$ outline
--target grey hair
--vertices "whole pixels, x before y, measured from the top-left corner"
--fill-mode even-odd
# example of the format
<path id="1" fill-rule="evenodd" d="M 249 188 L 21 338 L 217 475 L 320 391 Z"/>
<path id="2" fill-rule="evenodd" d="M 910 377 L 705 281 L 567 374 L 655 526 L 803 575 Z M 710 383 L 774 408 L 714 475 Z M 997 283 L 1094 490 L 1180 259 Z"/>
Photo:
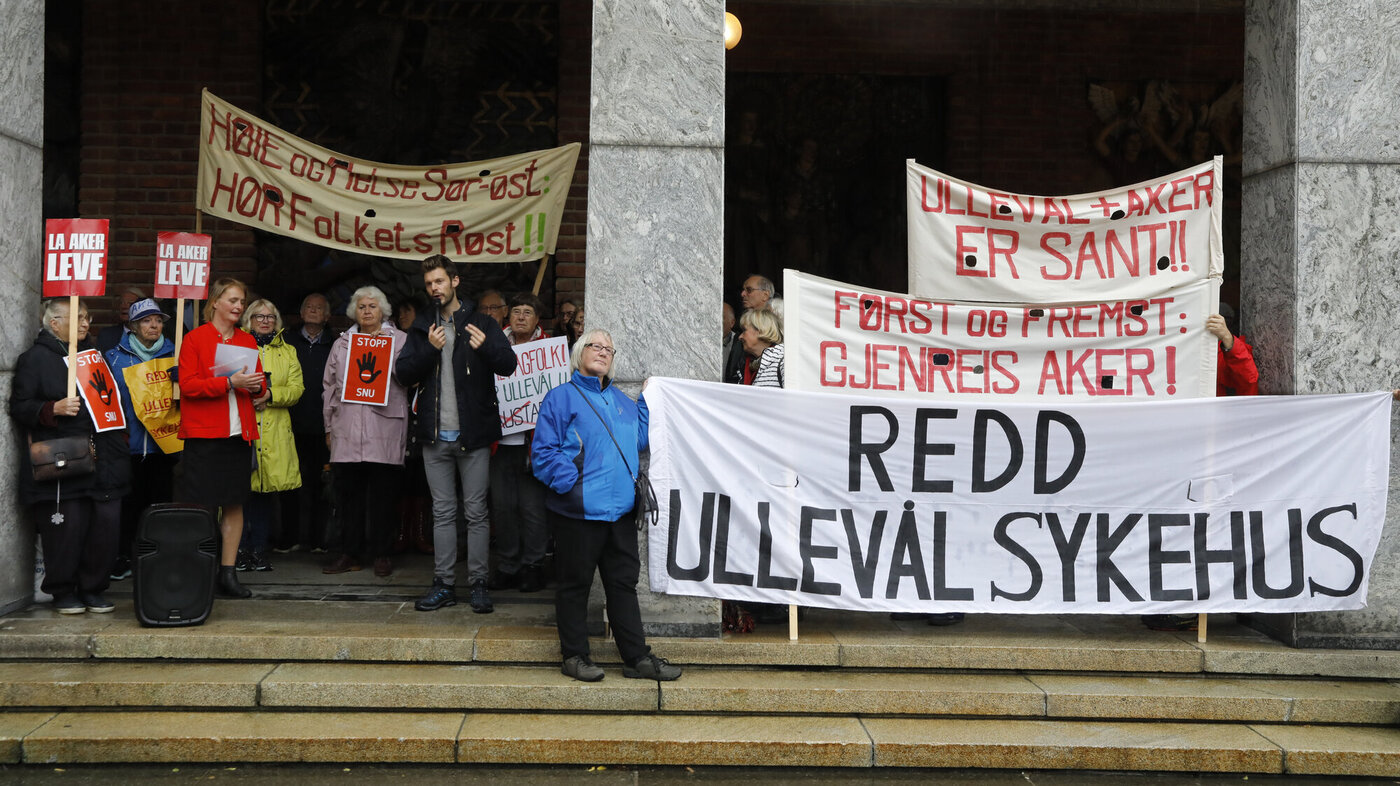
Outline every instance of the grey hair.
<path id="1" fill-rule="evenodd" d="M 51 322 L 56 319 L 67 319 L 69 312 L 69 299 L 56 297 L 44 301 L 44 306 L 41 328 L 57 338 L 51 326 Z M 80 311 L 82 306 L 80 300 Z"/>
<path id="2" fill-rule="evenodd" d="M 318 297 L 327 302 L 327 310 L 329 310 L 329 299 L 323 294 L 319 292 L 312 292 L 304 297 L 299 307 L 299 311 L 305 308 L 308 302 L 314 297 Z"/>
<path id="3" fill-rule="evenodd" d="M 776 291 L 774 283 L 768 278 L 759 274 L 752 274 L 749 278 L 754 278 L 758 279 L 758 289 L 767 293 L 770 299 L 775 295 Z"/>
<path id="4" fill-rule="evenodd" d="M 611 336 L 607 330 L 599 328 L 593 328 L 585 332 L 575 341 L 570 358 L 570 368 L 571 372 L 579 369 L 584 346 L 599 337 L 606 338 L 609 344 L 615 346 Z M 615 352 L 610 358 L 608 372 L 603 378 L 610 378 L 612 367 L 616 360 Z"/>
<path id="5" fill-rule="evenodd" d="M 350 296 L 346 310 L 346 316 L 354 320 L 356 316 L 355 312 L 359 301 L 367 296 L 373 297 L 378 303 L 383 315 L 386 319 L 392 315 L 392 307 L 383 291 L 374 285 L 367 285 L 359 288 Z"/>

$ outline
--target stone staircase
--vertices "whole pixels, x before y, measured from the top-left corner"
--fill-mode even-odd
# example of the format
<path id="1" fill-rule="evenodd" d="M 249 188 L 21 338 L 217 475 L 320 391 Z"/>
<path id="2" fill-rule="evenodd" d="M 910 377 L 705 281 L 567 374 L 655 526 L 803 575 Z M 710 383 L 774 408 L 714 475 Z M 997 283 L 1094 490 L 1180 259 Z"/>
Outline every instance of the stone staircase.
<path id="1" fill-rule="evenodd" d="M 1147 632 L 1134 618 L 1091 616 L 979 616 L 951 629 L 889 620 L 882 615 L 812 610 L 796 643 L 778 629 L 717 640 L 653 639 L 655 651 L 687 668 L 681 680 L 664 684 L 622 678 L 611 642 L 595 641 L 595 657 L 609 673 L 600 684 L 577 683 L 559 674 L 557 645 L 545 597 L 499 599 L 497 615 L 473 615 L 464 605 L 423 615 L 387 592 L 375 601 L 267 600 L 219 603 L 206 625 L 187 629 L 141 629 L 125 599 L 114 614 L 63 618 L 40 606 L 0 619 L 0 763 L 63 764 L 127 762 L 415 762 L 1074 769 L 1398 776 L 1400 766 L 1400 652 L 1293 650 L 1222 617 L 1212 618 L 1210 642 L 1198 645 L 1194 635 Z"/>

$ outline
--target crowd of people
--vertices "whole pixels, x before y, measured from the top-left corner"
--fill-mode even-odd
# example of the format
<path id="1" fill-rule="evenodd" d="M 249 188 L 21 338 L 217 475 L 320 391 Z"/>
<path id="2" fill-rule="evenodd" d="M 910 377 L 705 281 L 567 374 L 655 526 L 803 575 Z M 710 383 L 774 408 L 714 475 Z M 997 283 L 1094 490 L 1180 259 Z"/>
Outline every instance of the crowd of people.
<path id="1" fill-rule="evenodd" d="M 131 576 L 131 547 L 139 516 L 152 503 L 172 501 L 207 506 L 217 514 L 221 541 L 215 590 L 223 598 L 250 598 L 237 573 L 273 569 L 269 552 L 324 552 L 326 574 L 372 569 L 378 577 L 392 576 L 396 550 L 415 547 L 433 553 L 434 579 L 414 608 L 426 613 L 457 604 L 457 564 L 464 561 L 468 602 L 475 613 L 493 612 L 492 590 L 541 591 L 549 582 L 545 561 L 552 545 L 562 672 L 585 682 L 604 678 L 590 657 L 586 632 L 587 601 L 595 570 L 600 576 L 626 677 L 674 680 L 681 672 L 645 645 L 636 591 L 641 566 L 632 515 L 648 420 L 644 397 L 635 402 L 612 385 L 613 339 L 604 329 L 584 330 L 584 310 L 573 300 L 559 304 L 554 327 L 569 342 L 571 378 L 545 395 L 534 430 L 503 436 L 494 379 L 516 371 L 516 346 L 546 338 L 543 302 L 534 294 L 461 296 L 458 266 L 440 254 L 424 260 L 420 269 L 431 306 L 420 311 L 410 300 L 396 309 L 377 286 L 360 287 L 347 300 L 345 332 L 330 328 L 330 302 L 319 293 L 302 300 L 299 327 L 288 330 L 276 306 L 233 278 L 212 283 L 200 326 L 185 334 L 172 377 L 178 384 L 180 454 L 166 453 L 136 415 L 124 371 L 150 361 L 176 362 L 168 314 L 137 290 L 120 293 L 127 317 L 119 331 L 102 331 L 103 355 L 125 406 L 126 429 L 98 431 L 83 395 L 67 395 L 69 335 L 87 350 L 90 319 L 83 305 L 71 321 L 67 299 L 48 300 L 34 344 L 18 359 L 9 410 L 33 445 L 85 443 L 91 470 L 58 478 L 44 476 L 26 452 L 18 489 L 38 528 L 47 571 L 42 586 L 59 614 L 104 613 L 115 607 L 104 595 L 111 582 Z M 783 308 L 771 280 L 753 274 L 743 284 L 738 318 L 727 304 L 723 314 L 724 382 L 781 389 L 785 382 Z M 1218 339 L 1220 395 L 1253 395 L 1259 379 L 1250 347 L 1222 315 L 1212 315 L 1205 326 Z M 725 603 L 724 625 L 735 632 L 786 619 L 785 607 Z M 351 357 L 354 339 L 390 339 L 388 369 L 377 369 Z M 386 401 L 369 403 L 341 395 L 350 382 L 376 380 L 387 373 Z M 1185 628 L 1192 618 L 1156 615 L 1145 620 L 1151 627 Z M 961 614 L 914 615 L 936 625 L 959 622 Z M 430 506 L 430 532 L 419 526 Z"/>
<path id="2" fill-rule="evenodd" d="M 151 504 L 172 501 L 211 508 L 218 521 L 220 540 L 215 589 L 220 598 L 251 598 L 238 573 L 273 569 L 271 554 L 303 550 L 325 552 L 324 573 L 337 574 L 371 567 L 378 577 L 392 576 L 395 546 L 424 548 L 433 554 L 434 579 L 414 608 L 425 613 L 457 604 L 457 564 L 465 559 L 468 602 L 475 613 L 493 612 L 492 589 L 538 592 L 549 583 L 545 562 L 553 543 L 563 674 L 590 682 L 604 677 L 587 653 L 586 610 L 593 573 L 600 572 L 627 678 L 676 680 L 681 669 L 654 655 L 645 643 L 636 592 L 640 564 L 636 534 L 629 520 L 638 455 L 646 446 L 646 411 L 611 385 L 613 344 L 606 331 L 584 332 L 584 311 L 575 300 L 560 303 L 554 327 L 571 348 L 572 379 L 545 396 L 536 429 L 503 437 L 495 380 L 517 369 L 515 346 L 546 338 L 544 302 L 529 292 L 506 298 L 494 290 L 463 298 L 457 264 L 441 255 L 425 259 L 420 269 L 431 307 L 420 311 L 410 299 L 398 313 L 380 288 L 363 286 L 348 297 L 345 332 L 330 328 L 330 302 L 312 293 L 301 302 L 299 327 L 289 329 L 273 301 L 252 298 L 248 286 L 228 277 L 211 284 L 201 324 L 183 336 L 177 358 L 169 314 L 134 287 L 117 293 L 125 321 L 92 343 L 86 306 L 70 321 L 68 299 L 48 300 L 34 345 L 19 358 L 9 409 L 32 443 L 76 445 L 96 463 L 52 479 L 25 455 L 19 494 L 36 522 L 45 563 L 42 587 L 58 614 L 106 613 L 115 607 L 104 595 L 111 583 L 132 576 L 131 551 L 139 518 Z M 140 420 L 125 374 L 129 368 L 164 359 L 178 392 L 180 450 L 169 454 Z M 126 428 L 100 430 L 84 395 L 67 396 L 69 337 L 75 331 L 79 351 L 99 349 L 123 402 Z M 350 352 L 354 340 L 389 339 L 388 368 L 377 368 Z M 351 385 L 371 384 L 383 375 L 388 389 L 383 403 L 341 395 Z M 420 490 L 431 500 L 431 535 L 414 529 Z M 601 450 L 603 439 L 616 446 L 617 459 Z M 594 413 L 580 419 L 579 402 L 591 404 Z"/>

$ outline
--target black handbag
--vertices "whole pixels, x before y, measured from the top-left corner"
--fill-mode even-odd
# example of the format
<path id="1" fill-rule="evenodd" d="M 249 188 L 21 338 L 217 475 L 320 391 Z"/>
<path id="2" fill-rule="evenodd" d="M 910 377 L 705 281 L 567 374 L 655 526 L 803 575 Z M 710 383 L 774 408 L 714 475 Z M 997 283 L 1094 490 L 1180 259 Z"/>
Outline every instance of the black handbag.
<path id="1" fill-rule="evenodd" d="M 659 515 L 659 506 L 648 477 L 640 466 L 635 473 L 606 421 L 587 397 L 583 390 L 571 381 L 570 385 L 578 389 L 580 396 L 594 412 L 609 435 L 634 481 L 634 515 L 639 531 L 645 528 L 647 524 L 656 525 Z"/>
<path id="2" fill-rule="evenodd" d="M 94 473 L 96 459 L 94 442 L 91 435 L 58 438 L 36 442 L 30 439 L 29 452 L 34 480 L 41 482 L 66 479 Z"/>

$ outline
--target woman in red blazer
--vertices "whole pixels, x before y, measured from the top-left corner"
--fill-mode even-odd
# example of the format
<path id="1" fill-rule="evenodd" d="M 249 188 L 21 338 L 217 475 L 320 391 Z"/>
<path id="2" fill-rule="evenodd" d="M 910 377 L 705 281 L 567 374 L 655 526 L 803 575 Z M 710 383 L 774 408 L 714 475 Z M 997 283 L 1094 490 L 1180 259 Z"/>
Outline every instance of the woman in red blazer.
<path id="1" fill-rule="evenodd" d="M 179 501 L 220 508 L 221 558 L 216 587 L 221 597 L 246 598 L 253 594 L 239 582 L 234 568 L 243 525 L 243 504 L 249 492 L 254 456 L 252 444 L 259 436 L 254 406 L 269 397 L 254 338 L 237 326 L 246 304 L 246 287 L 236 279 L 224 278 L 213 283 L 203 312 L 206 322 L 186 335 L 179 355 L 179 382 L 181 397 L 181 422 L 179 435 L 184 441 L 183 470 L 175 495 Z"/>

